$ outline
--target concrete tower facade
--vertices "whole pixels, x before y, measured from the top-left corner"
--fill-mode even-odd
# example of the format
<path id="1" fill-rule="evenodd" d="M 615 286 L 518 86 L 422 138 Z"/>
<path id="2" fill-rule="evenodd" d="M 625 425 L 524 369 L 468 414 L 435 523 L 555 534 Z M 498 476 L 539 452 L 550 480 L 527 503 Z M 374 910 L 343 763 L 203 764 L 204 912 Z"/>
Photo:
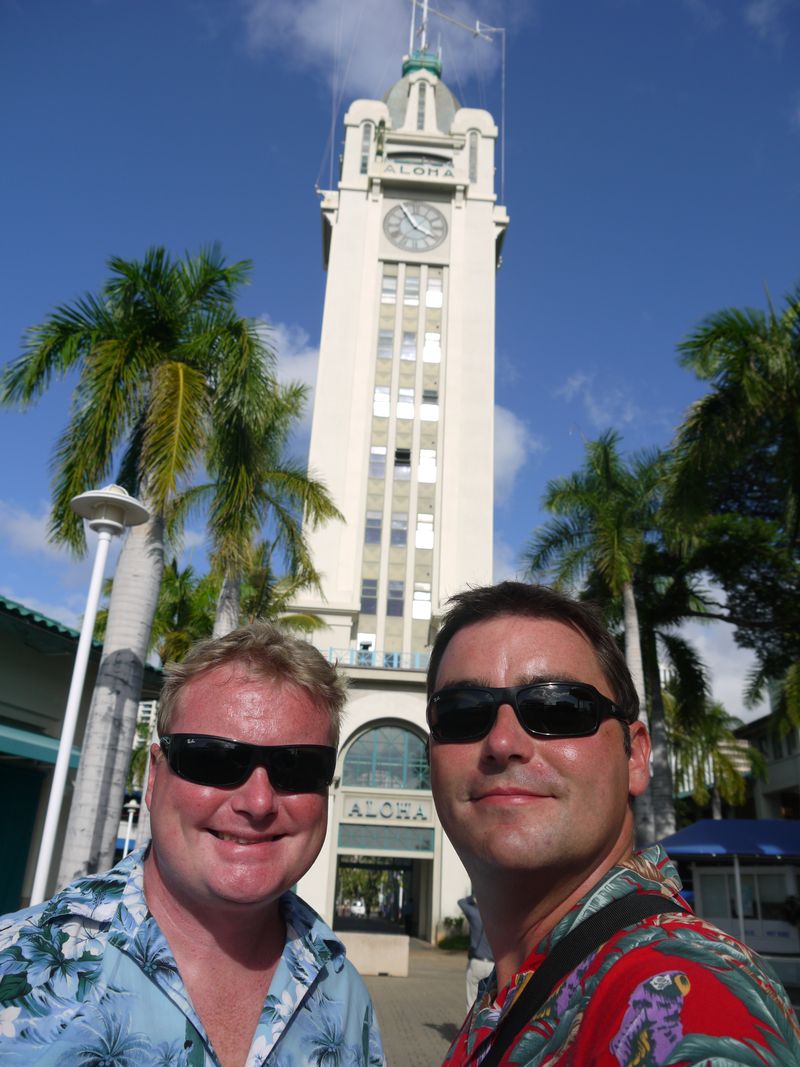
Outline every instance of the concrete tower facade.
<path id="1" fill-rule="evenodd" d="M 341 173 L 337 189 L 322 193 L 323 256 L 328 272 L 310 449 L 309 467 L 325 481 L 346 521 L 308 532 L 314 563 L 322 575 L 323 595 L 303 602 L 326 621 L 313 642 L 349 672 L 352 693 L 325 851 L 299 889 L 326 916 L 333 914 L 337 870 L 355 856 L 390 857 L 406 864 L 402 894 L 415 900 L 415 933 L 432 938 L 441 915 L 452 914 L 466 876 L 441 832 L 432 806 L 426 772 L 415 753 L 425 740 L 424 668 L 437 617 L 449 596 L 470 584 L 491 582 L 492 556 L 495 275 L 508 218 L 494 190 L 496 127 L 489 112 L 461 107 L 441 79 L 440 60 L 424 51 L 405 58 L 402 77 L 381 100 L 356 100 L 347 111 Z"/>

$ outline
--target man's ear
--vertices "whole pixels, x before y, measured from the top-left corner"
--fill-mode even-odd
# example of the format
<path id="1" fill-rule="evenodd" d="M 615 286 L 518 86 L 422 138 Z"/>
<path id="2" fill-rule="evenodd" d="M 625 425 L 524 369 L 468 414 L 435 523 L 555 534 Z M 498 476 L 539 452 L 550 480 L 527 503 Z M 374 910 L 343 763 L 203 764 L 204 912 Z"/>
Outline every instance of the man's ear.
<path id="1" fill-rule="evenodd" d="M 646 789 L 650 779 L 650 766 L 651 744 L 649 735 L 646 725 L 638 720 L 629 724 L 631 743 L 631 752 L 628 759 L 629 773 L 629 794 L 635 797 L 640 796 Z"/>
<path id="2" fill-rule="evenodd" d="M 155 743 L 150 745 L 149 762 L 150 762 L 145 802 L 149 810 L 150 809 L 152 795 L 155 784 L 159 764 L 163 762 L 163 753 L 159 744 Z"/>

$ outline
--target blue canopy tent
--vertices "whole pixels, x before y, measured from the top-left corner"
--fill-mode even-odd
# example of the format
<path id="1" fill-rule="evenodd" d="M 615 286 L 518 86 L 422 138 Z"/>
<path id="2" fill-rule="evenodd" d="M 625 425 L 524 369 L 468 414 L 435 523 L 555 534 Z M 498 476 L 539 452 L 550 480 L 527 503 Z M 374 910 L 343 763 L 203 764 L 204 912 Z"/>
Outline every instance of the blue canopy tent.
<path id="1" fill-rule="evenodd" d="M 665 838 L 660 842 L 670 856 L 675 859 L 696 860 L 702 857 L 713 858 L 732 857 L 733 865 L 740 940 L 745 941 L 740 864 L 740 859 L 800 860 L 800 821 L 777 819 L 703 819 Z"/>

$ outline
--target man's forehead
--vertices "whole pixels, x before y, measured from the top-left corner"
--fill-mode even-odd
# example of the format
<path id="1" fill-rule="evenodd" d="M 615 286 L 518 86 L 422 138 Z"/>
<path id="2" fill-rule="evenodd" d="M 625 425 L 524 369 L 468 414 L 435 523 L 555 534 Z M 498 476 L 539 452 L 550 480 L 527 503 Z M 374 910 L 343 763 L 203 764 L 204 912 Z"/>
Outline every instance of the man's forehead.
<path id="1" fill-rule="evenodd" d="M 289 684 L 286 680 L 254 669 L 248 662 L 239 660 L 212 666 L 192 677 L 182 689 L 181 693 L 191 689 L 195 693 L 206 689 L 249 688 L 258 690 L 271 691 Z"/>
<path id="2" fill-rule="evenodd" d="M 436 686 L 471 680 L 480 684 L 490 684 L 485 672 L 503 671 L 509 684 L 523 684 L 559 678 L 566 680 L 589 680 L 587 674 L 605 676 L 593 645 L 579 628 L 559 619 L 519 615 L 502 615 L 490 619 L 473 622 L 456 633 L 446 647 L 437 672 Z"/>

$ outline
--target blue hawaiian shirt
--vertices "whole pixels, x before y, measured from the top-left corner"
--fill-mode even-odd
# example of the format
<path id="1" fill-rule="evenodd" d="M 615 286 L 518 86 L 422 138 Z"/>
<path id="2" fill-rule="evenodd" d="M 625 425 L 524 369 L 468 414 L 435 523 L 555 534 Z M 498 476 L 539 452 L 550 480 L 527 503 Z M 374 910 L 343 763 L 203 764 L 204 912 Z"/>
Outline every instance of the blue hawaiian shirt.
<path id="1" fill-rule="evenodd" d="M 0 1062 L 6 1067 L 90 1067 L 215 1067 L 219 1064 L 205 1030 L 191 1003 L 166 939 L 147 907 L 143 890 L 143 850 L 138 850 L 107 873 L 77 880 L 47 903 L 0 918 Z M 345 956 L 345 948 L 321 918 L 294 893 L 285 893 L 279 902 L 287 931 L 285 947 L 271 983 L 245 1067 L 297 1067 L 326 1064 L 348 1067 L 382 1067 L 385 1062 L 380 1034 L 365 984 Z"/>

